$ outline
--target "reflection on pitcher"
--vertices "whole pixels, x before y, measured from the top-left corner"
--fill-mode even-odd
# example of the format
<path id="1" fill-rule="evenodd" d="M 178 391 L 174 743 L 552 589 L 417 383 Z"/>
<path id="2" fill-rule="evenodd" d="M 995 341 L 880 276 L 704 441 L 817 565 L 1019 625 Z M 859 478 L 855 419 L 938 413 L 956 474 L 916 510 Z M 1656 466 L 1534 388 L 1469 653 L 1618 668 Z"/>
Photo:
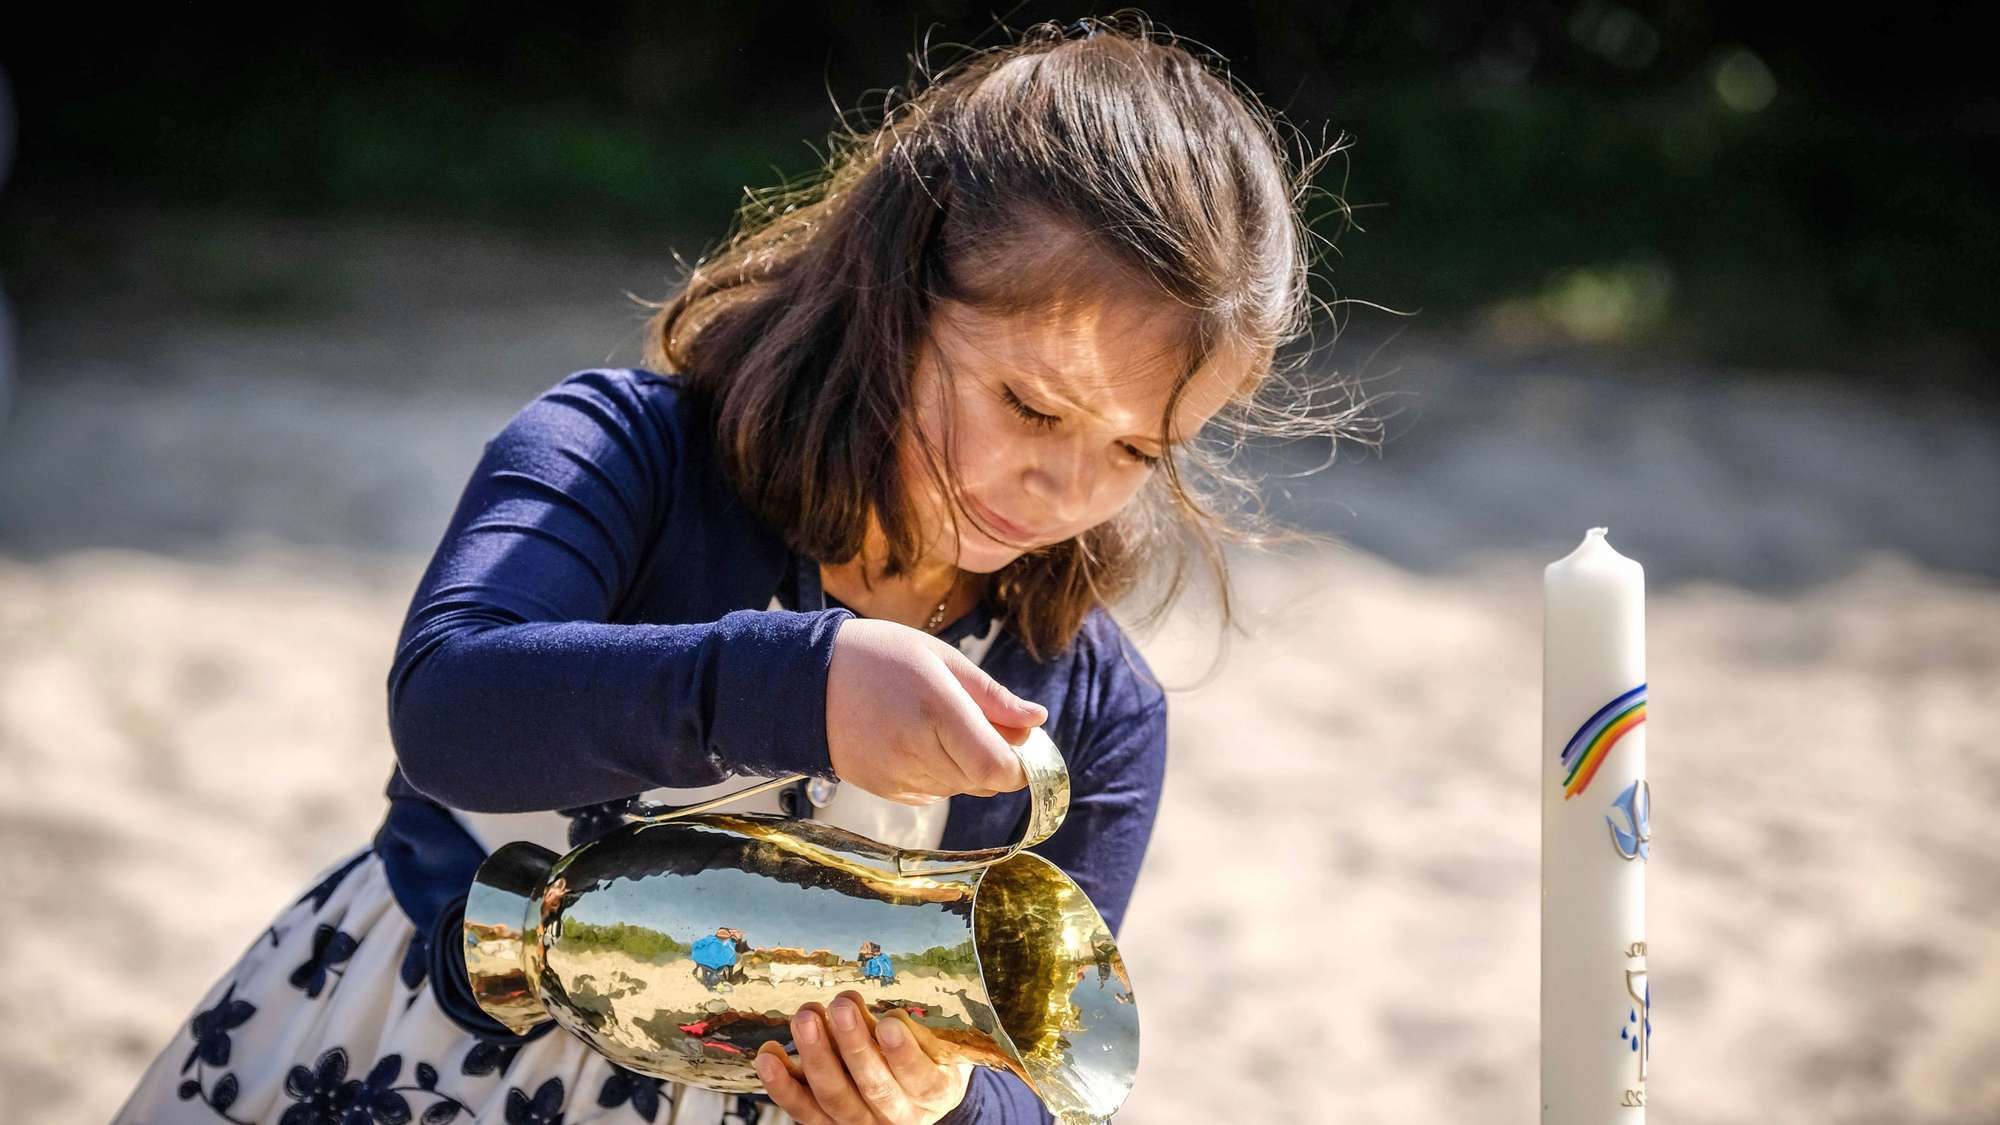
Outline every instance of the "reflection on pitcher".
<path id="1" fill-rule="evenodd" d="M 713 934 L 702 937 L 691 945 L 689 956 L 694 963 L 697 977 L 709 990 L 726 991 L 732 985 L 745 979 L 744 974 L 737 968 L 740 954 L 749 952 L 750 947 L 744 939 L 742 931 L 723 926 L 717 928 Z"/>
<path id="2" fill-rule="evenodd" d="M 862 973 L 864 980 L 871 980 L 880 985 L 894 985 L 897 979 L 892 959 L 884 952 L 879 944 L 871 941 L 864 944 L 863 949 Z"/>

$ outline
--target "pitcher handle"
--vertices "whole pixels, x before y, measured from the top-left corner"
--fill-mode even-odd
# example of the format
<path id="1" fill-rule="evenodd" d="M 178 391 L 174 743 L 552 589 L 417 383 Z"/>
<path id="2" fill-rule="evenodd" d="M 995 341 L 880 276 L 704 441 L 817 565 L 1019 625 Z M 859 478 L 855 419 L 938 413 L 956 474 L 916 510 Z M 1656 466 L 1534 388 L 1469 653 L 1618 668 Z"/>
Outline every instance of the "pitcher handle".
<path id="1" fill-rule="evenodd" d="M 1067 816 L 1071 793 L 1070 776 L 1062 754 L 1040 726 L 1031 728 L 1022 745 L 1012 747 L 1020 758 L 1028 780 L 1029 807 L 1025 831 L 1015 843 L 1001 847 L 960 851 L 900 849 L 896 857 L 898 872 L 903 875 L 939 875 L 978 869 L 1004 860 L 1054 834 Z"/>
<path id="2" fill-rule="evenodd" d="M 1022 745 L 1012 747 L 1019 757 L 1028 780 L 1029 809 L 1026 828 L 1019 840 L 1009 846 L 962 851 L 899 849 L 895 855 L 899 875 L 938 875 L 970 870 L 996 863 L 1048 838 L 1061 826 L 1067 814 L 1070 797 L 1070 778 L 1065 761 L 1049 736 L 1039 726 L 1031 728 Z M 765 780 L 740 790 L 685 806 L 663 806 L 635 803 L 625 816 L 635 820 L 657 820 L 693 815 L 804 780 L 807 775 L 791 774 Z"/>
<path id="3" fill-rule="evenodd" d="M 738 800 L 787 786 L 807 778 L 802 774 L 790 774 L 772 778 L 736 791 L 707 799 L 697 803 L 679 806 L 663 806 L 635 800 L 623 815 L 629 821 L 659 820 L 699 814 Z"/>

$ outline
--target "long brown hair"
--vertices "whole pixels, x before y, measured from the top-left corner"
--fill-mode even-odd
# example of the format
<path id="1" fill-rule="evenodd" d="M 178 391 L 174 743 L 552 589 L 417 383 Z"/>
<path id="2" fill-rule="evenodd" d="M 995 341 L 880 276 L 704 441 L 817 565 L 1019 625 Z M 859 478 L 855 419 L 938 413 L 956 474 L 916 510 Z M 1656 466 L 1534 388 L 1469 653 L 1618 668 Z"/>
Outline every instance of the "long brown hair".
<path id="1" fill-rule="evenodd" d="M 885 96 L 882 123 L 862 132 L 842 121 L 821 171 L 802 183 L 749 193 L 728 239 L 691 269 L 667 300 L 648 303 L 646 362 L 682 374 L 713 425 L 725 467 L 747 504 L 808 557 L 841 564 L 861 550 L 872 511 L 887 543 L 886 574 L 903 573 L 920 555 L 923 539 L 895 453 L 906 434 L 920 441 L 939 496 L 960 495 L 948 463 L 915 426 L 913 371 L 937 301 L 948 298 L 997 315 L 1034 309 L 1061 292 L 1130 291 L 1179 303 L 1185 316 L 1185 362 L 1160 422 L 1165 458 L 1130 504 L 1079 536 L 1023 554 L 995 574 L 984 596 L 1036 660 L 1066 648 L 1093 606 L 1115 602 L 1155 569 L 1170 570 L 1149 622 L 1171 607 L 1186 580 L 1188 545 L 1206 560 L 1217 583 L 1224 627 L 1233 619 L 1221 538 L 1260 545 L 1310 536 L 1272 525 L 1255 502 L 1256 486 L 1229 463 L 1244 437 L 1361 437 L 1372 427 L 1362 401 L 1328 412 L 1289 392 L 1302 363 L 1279 362 L 1280 348 L 1311 328 L 1310 268 L 1318 236 L 1301 215 L 1315 170 L 1342 145 L 1294 163 L 1280 120 L 1222 68 L 1128 8 L 1104 20 L 1034 24 L 1010 44 L 974 51 L 933 75 L 920 54 L 911 94 Z M 1259 358 L 1251 377 L 1195 441 L 1169 447 L 1168 428 L 1191 376 L 1223 345 Z M 1220 429 L 1236 438 L 1212 447 L 1206 436 Z"/>

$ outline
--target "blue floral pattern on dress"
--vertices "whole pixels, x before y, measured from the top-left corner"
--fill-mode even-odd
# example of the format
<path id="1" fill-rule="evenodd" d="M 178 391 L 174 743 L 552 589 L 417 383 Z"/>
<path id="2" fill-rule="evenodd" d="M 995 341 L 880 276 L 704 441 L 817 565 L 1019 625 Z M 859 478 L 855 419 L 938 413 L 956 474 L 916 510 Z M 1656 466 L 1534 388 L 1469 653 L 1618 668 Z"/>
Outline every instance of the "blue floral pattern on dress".
<path id="1" fill-rule="evenodd" d="M 197 1014 L 189 1023 L 189 1033 L 195 1044 L 180 1069 L 184 1075 L 192 1066 L 196 1071 L 195 1076 L 180 1082 L 176 1092 L 179 1100 L 188 1101 L 198 1097 L 225 1121 L 236 1122 L 226 1112 L 239 1094 L 239 1081 L 233 1073 L 224 1073 L 209 1091 L 204 1092 L 204 1075 L 199 1063 L 218 1067 L 228 1064 L 232 1046 L 228 1032 L 251 1018 L 257 1010 L 252 1003 L 234 998 L 235 983 L 231 982 L 214 1006 Z"/>
<path id="2" fill-rule="evenodd" d="M 503 1042 L 482 1039 L 467 1052 L 461 1063 L 461 1074 L 468 1076 L 482 1076 L 498 1070 L 503 1076 L 526 1042 Z"/>
<path id="3" fill-rule="evenodd" d="M 233 1073 L 226 1073 L 216 1083 L 212 1091 L 204 1094 L 199 1078 L 185 1080 L 177 1088 L 178 1099 L 185 1101 L 199 1097 L 221 1118 L 236 1125 L 252 1125 L 229 1116 L 226 1111 L 234 1103 L 239 1091 L 238 1081 Z"/>
<path id="4" fill-rule="evenodd" d="M 324 988 L 329 971 L 338 976 L 341 971 L 332 967 L 348 960 L 359 947 L 358 940 L 328 924 L 320 923 L 315 930 L 311 957 L 294 969 L 289 979 L 292 985 L 303 990 L 308 998 L 316 998 Z"/>
<path id="5" fill-rule="evenodd" d="M 285 1091 L 295 1102 L 280 1119 L 280 1125 L 406 1125 L 413 1116 L 405 1091 L 431 1094 L 438 1098 L 422 1115 L 422 1125 L 443 1125 L 468 1107 L 462 1101 L 435 1089 L 439 1072 L 429 1064 L 420 1062 L 415 1070 L 416 1085 L 398 1086 L 404 1062 L 400 1054 L 391 1054 L 377 1061 L 365 1079 L 347 1079 L 348 1061 L 344 1048 L 334 1046 L 321 1054 L 312 1069 L 296 1065 L 287 1075 Z"/>
<path id="6" fill-rule="evenodd" d="M 344 1045 L 325 1048 L 310 1065 L 296 1064 L 285 1075 L 284 1092 L 288 1099 L 278 1125 L 411 1125 L 446 1125 L 472 1109 L 469 1102 L 439 1089 L 440 1069 L 428 1061 L 415 1061 L 411 1084 L 401 1084 L 407 1059 L 398 1052 L 376 1060 L 363 1078 L 350 1077 L 350 1055 Z M 237 1125 L 257 1125 L 228 1114 L 241 1092 L 238 1075 L 208 1070 L 228 1066 L 233 1051 L 231 1033 L 259 1014 L 258 1006 L 236 995 L 238 982 L 232 980 L 213 1004 L 197 1013 L 186 1025 L 191 1045 L 180 1072 L 194 1072 L 175 1089 L 181 1102 L 201 1101 L 222 1121 Z M 309 957 L 290 972 L 289 982 L 310 998 L 318 998 L 360 947 L 361 940 L 329 923 L 316 923 Z M 624 1106 L 647 1123 L 658 1121 L 660 1106 L 673 1104 L 662 1080 L 610 1062 L 611 1070 L 597 1093 L 597 1106 L 609 1110 Z M 506 1125 L 565 1125 L 565 1087 L 561 1078 L 549 1078 L 530 1092 L 510 1085 L 504 1102 Z M 459 1060 L 459 1074 L 471 1078 L 504 1076 L 528 1042 L 478 1039 Z M 414 1001 L 422 997 L 428 970 L 426 935 L 413 932 L 397 973 Z M 365 849 L 298 898 L 294 905 L 310 902 L 315 916 L 325 907 L 339 885 L 371 852 Z M 743 1094 L 723 1120 L 744 1125 L 756 1121 L 759 1098 Z M 613 809 L 606 807 L 602 816 L 578 818 L 579 834 L 617 826 Z M 276 947 L 284 931 L 268 926 L 265 933 Z M 416 1106 L 425 1096 L 433 1100 L 418 1113 Z"/>
<path id="7" fill-rule="evenodd" d="M 551 1077 L 539 1086 L 532 1099 L 518 1087 L 511 1087 L 506 1100 L 505 1116 L 507 1125 L 563 1125 L 564 1087 L 560 1077 Z"/>
<path id="8" fill-rule="evenodd" d="M 402 1071 L 402 1057 L 391 1053 L 378 1061 L 356 1091 L 345 1125 L 403 1125 L 411 1119 L 412 1114 L 407 1100 L 395 1085 Z"/>
<path id="9" fill-rule="evenodd" d="M 180 1069 L 184 1074 L 198 1059 L 212 1066 L 227 1066 L 232 1046 L 228 1032 L 247 1021 L 256 1011 L 256 1007 L 247 1001 L 232 998 L 236 985 L 232 982 L 214 1006 L 197 1014 L 190 1022 L 190 1033 L 196 1043 Z"/>
<path id="10" fill-rule="evenodd" d="M 661 1079 L 633 1071 L 613 1062 L 612 1072 L 603 1083 L 596 1103 L 603 1108 L 614 1108 L 629 1101 L 633 1111 L 649 1122 L 655 1121 L 661 1102 Z"/>
<path id="11" fill-rule="evenodd" d="M 350 1083 L 346 1078 L 348 1063 L 345 1049 L 334 1047 L 322 1053 L 312 1069 L 297 1064 L 286 1074 L 285 1092 L 296 1104 L 287 1108 L 280 1120 L 280 1125 L 341 1125 L 348 1109 L 354 1102 L 357 1082 Z"/>

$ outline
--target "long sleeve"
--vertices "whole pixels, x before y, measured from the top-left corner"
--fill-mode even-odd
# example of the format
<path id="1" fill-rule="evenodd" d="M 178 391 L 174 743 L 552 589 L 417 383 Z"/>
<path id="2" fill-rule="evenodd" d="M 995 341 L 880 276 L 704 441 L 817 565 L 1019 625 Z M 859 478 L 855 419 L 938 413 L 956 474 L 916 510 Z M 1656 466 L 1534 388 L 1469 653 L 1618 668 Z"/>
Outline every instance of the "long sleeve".
<path id="1" fill-rule="evenodd" d="M 389 727 L 399 766 L 411 785 L 442 804 L 478 812 L 536 811 L 614 800 L 660 786 L 690 787 L 718 782 L 729 773 L 832 775 L 825 735 L 825 678 L 837 629 L 850 611 L 736 610 L 707 623 L 630 624 L 611 621 L 654 552 L 673 548 L 657 542 L 688 468 L 678 423 L 656 376 L 609 369 L 576 372 L 531 401 L 488 443 L 412 599 L 388 678 Z M 706 575 L 667 567 L 653 581 L 703 581 Z"/>
<path id="2" fill-rule="evenodd" d="M 1052 1125 L 1054 1118 L 1024 1082 L 1013 1074 L 984 1067 L 976 1067 L 973 1072 L 964 1098 L 958 1106 L 939 1120 L 938 1125 Z"/>
<path id="3" fill-rule="evenodd" d="M 1096 747 L 1076 758 L 1085 764 L 1072 780 L 1072 803 L 1061 829 L 1033 850 L 1065 870 L 1092 899 L 1116 938 L 1126 912 L 1156 817 L 1166 761 L 1167 701 L 1156 685 L 1127 678 L 1118 682 L 1120 694 L 1090 726 Z M 945 1125 L 1052 1125 L 1054 1118 L 1022 1080 L 1008 1073 L 981 1067 L 975 1071 L 963 1102 L 940 1121 Z"/>

